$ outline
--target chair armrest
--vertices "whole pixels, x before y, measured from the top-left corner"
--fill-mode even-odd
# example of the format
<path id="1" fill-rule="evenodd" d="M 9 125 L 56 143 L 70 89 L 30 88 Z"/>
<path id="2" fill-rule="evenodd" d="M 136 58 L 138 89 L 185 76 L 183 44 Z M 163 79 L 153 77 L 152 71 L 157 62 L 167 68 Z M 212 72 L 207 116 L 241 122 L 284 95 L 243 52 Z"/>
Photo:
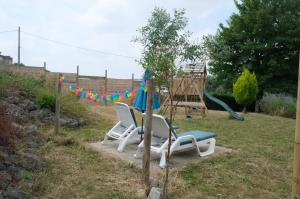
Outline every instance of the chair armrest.
<path id="1" fill-rule="evenodd" d="M 178 147 L 182 141 L 190 139 L 192 139 L 196 144 L 197 142 L 196 138 L 192 135 L 186 135 L 184 136 L 177 137 L 177 138 L 173 144 L 172 143 L 171 150 L 171 154 L 177 145 Z"/>
<path id="2" fill-rule="evenodd" d="M 180 127 L 176 125 L 172 125 L 172 128 L 175 130 L 179 129 Z"/>

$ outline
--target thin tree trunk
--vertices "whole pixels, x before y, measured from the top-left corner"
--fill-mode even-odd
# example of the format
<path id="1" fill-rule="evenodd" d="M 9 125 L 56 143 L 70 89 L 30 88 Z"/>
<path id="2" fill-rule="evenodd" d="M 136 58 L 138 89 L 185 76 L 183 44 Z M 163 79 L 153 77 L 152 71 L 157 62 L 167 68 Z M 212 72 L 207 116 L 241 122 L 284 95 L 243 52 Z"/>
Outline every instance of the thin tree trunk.
<path id="1" fill-rule="evenodd" d="M 244 105 L 243 110 L 242 112 L 246 114 L 247 112 L 247 107 L 245 106 Z"/>
<path id="2" fill-rule="evenodd" d="M 260 100 L 256 100 L 255 107 L 255 113 L 258 113 L 259 112 L 260 104 Z"/>
<path id="3" fill-rule="evenodd" d="M 143 177 L 145 189 L 145 193 L 146 197 L 147 197 L 150 191 L 150 156 L 151 138 L 152 124 L 153 104 L 154 82 L 154 80 L 150 79 L 147 86 L 147 95 L 146 114 L 145 121 L 144 140 L 144 145 L 143 164 Z"/>
<path id="4" fill-rule="evenodd" d="M 170 102 L 170 109 L 169 116 L 170 124 L 168 140 L 168 147 L 166 161 L 166 170 L 164 186 L 163 191 L 163 198 L 166 199 L 167 199 L 168 193 L 168 189 L 169 173 L 169 169 L 170 153 L 170 149 L 172 141 L 172 129 L 173 113 L 173 77 L 171 77 L 169 90 Z"/>
<path id="5" fill-rule="evenodd" d="M 300 71 L 299 69 L 298 79 L 298 89 L 297 104 L 296 123 L 295 135 L 294 150 L 294 155 L 293 172 L 292 191 L 292 198 L 295 199 L 300 199 Z M 300 69 L 300 51 L 299 53 L 299 67 Z"/>

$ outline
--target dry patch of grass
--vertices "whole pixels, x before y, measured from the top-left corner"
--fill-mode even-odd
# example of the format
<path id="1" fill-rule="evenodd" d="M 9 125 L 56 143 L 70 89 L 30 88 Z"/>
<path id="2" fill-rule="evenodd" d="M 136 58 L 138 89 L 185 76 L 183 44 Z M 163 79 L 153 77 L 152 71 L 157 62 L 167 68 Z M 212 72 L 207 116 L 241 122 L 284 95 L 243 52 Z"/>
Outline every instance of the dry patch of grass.
<path id="1" fill-rule="evenodd" d="M 201 193 L 202 198 L 216 197 L 219 198 L 289 198 L 291 191 L 292 167 L 293 145 L 295 120 L 278 117 L 273 117 L 261 114 L 247 114 L 245 121 L 241 122 L 224 117 L 224 113 L 214 112 L 210 111 L 207 117 L 203 119 L 199 119 L 195 118 L 189 121 L 185 120 L 177 120 L 178 124 L 185 130 L 199 129 L 216 132 L 218 136 L 217 139 L 217 145 L 221 145 L 227 147 L 235 149 L 235 153 L 227 154 L 222 156 L 204 160 L 198 163 L 189 164 L 180 172 L 182 177 L 187 183 L 191 190 L 196 190 Z"/>
<path id="2" fill-rule="evenodd" d="M 136 198 L 136 189 L 141 189 L 140 176 L 141 172 L 134 168 L 128 163 L 109 158 L 104 155 L 85 148 L 81 145 L 80 141 L 75 138 L 71 138 L 67 135 L 61 134 L 63 135 L 49 137 L 47 143 L 43 148 L 40 154 L 47 163 L 47 170 L 36 175 L 38 180 L 36 188 L 36 197 L 39 198 Z"/>

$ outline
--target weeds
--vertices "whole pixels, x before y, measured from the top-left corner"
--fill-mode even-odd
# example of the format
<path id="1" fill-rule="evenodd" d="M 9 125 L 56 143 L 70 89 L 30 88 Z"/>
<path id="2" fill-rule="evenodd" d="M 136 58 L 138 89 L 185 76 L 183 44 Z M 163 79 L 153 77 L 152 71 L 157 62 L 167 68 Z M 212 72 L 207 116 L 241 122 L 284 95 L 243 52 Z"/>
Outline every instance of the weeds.
<path id="1" fill-rule="evenodd" d="M 282 94 L 272 94 L 266 93 L 268 94 L 265 94 L 262 100 L 261 107 L 261 109 L 264 113 L 272 115 L 287 117 L 295 118 L 296 112 L 296 99 L 290 96 Z"/>

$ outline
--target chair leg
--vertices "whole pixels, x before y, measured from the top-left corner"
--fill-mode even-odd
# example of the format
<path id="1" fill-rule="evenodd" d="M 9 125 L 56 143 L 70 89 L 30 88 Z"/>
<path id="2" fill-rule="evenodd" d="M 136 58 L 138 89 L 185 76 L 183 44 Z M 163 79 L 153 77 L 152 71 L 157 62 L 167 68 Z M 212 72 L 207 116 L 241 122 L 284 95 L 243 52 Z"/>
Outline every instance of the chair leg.
<path id="1" fill-rule="evenodd" d="M 101 141 L 101 144 L 107 144 L 108 136 L 106 134 L 105 137 L 103 141 Z"/>
<path id="2" fill-rule="evenodd" d="M 208 148 L 207 151 L 203 152 L 200 152 L 200 154 L 198 154 L 202 157 L 209 155 L 213 153 L 214 153 L 215 145 L 216 142 L 215 138 L 211 138 L 209 141 L 209 143 L 210 143 Z"/>
<path id="3" fill-rule="evenodd" d="M 162 169 L 165 168 L 166 164 L 166 160 L 167 152 L 166 151 L 162 151 L 161 156 L 160 162 L 159 165 Z"/>
<path id="4" fill-rule="evenodd" d="M 142 158 L 143 150 L 143 148 L 142 147 L 138 147 L 138 148 L 135 154 L 134 155 L 135 158 Z"/>
<path id="5" fill-rule="evenodd" d="M 122 138 L 119 142 L 118 149 L 117 148 L 118 152 L 123 152 L 123 151 L 125 147 L 128 143 L 130 139 L 131 139 L 136 135 L 138 131 L 137 128 L 135 129 L 131 132 L 123 139 Z"/>

